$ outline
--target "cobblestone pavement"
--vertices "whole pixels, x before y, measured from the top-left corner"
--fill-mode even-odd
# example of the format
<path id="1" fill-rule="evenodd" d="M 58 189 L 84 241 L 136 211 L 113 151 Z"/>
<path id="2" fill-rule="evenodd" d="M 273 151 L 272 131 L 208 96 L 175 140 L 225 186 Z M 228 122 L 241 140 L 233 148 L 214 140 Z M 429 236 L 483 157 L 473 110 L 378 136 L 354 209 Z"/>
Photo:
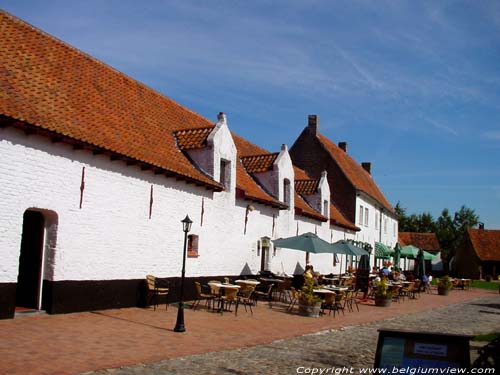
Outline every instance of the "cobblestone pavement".
<path id="1" fill-rule="evenodd" d="M 272 374 L 296 374 L 299 367 L 312 368 L 352 368 L 353 373 L 358 373 L 357 369 L 369 367 L 373 365 L 379 328 L 406 329 L 421 331 L 474 335 L 483 333 L 500 332 L 500 300 L 497 294 L 428 311 L 410 314 L 378 322 L 348 327 L 338 330 L 325 331 L 284 340 L 277 340 L 270 344 L 239 349 L 222 351 L 176 358 L 153 363 L 84 373 L 87 375 L 137 375 L 196 374 L 239 374 L 243 375 Z"/>

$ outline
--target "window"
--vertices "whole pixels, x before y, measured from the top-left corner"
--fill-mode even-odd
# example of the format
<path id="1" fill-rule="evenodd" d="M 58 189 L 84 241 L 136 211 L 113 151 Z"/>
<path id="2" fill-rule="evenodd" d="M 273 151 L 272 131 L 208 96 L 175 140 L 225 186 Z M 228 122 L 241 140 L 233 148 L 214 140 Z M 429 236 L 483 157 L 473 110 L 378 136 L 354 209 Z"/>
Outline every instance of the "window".
<path id="1" fill-rule="evenodd" d="M 379 228 L 379 213 L 377 212 L 375 212 L 375 229 L 378 230 Z"/>
<path id="2" fill-rule="evenodd" d="M 219 182 L 223 185 L 225 190 L 229 192 L 231 185 L 231 162 L 223 159 L 220 159 L 220 177 Z"/>
<path id="3" fill-rule="evenodd" d="M 388 222 L 387 218 L 384 218 L 384 234 L 387 234 L 387 226 Z"/>
<path id="4" fill-rule="evenodd" d="M 368 227 L 369 223 L 369 209 L 367 208 L 365 208 L 364 224 L 364 225 Z"/>
<path id="5" fill-rule="evenodd" d="M 187 252 L 187 256 L 190 257 L 197 257 L 199 256 L 198 251 L 199 235 L 195 235 L 191 234 L 193 235 L 188 235 Z"/>
<path id="6" fill-rule="evenodd" d="M 328 211 L 329 205 L 327 200 L 324 200 L 323 205 L 323 214 L 324 216 L 328 216 Z"/>
<path id="7" fill-rule="evenodd" d="M 393 236 L 396 236 L 396 222 L 393 222 Z"/>
<path id="8" fill-rule="evenodd" d="M 360 205 L 359 208 L 359 225 L 363 225 L 363 217 L 364 209 L 362 205 Z"/>
<path id="9" fill-rule="evenodd" d="M 290 187 L 291 189 L 290 180 L 286 179 L 284 179 L 283 182 L 283 202 L 289 206 L 290 209 L 290 201 L 291 194 Z"/>

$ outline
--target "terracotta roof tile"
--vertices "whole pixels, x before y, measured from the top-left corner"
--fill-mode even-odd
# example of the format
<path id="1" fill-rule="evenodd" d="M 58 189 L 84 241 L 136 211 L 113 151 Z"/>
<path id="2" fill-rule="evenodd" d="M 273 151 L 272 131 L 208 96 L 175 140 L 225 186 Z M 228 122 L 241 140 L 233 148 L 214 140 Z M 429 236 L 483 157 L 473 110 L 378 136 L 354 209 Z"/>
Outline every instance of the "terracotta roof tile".
<path id="1" fill-rule="evenodd" d="M 330 154 L 335 161 L 355 188 L 364 192 L 373 198 L 381 204 L 388 210 L 394 213 L 394 210 L 368 172 L 345 152 L 327 138 L 320 134 L 318 138 L 325 148 Z"/>
<path id="2" fill-rule="evenodd" d="M 327 221 L 328 219 L 324 216 L 319 213 L 310 206 L 299 194 L 295 193 L 294 201 L 295 207 L 295 212 L 298 216 L 299 215 L 312 218 L 319 221 Z"/>
<path id="3" fill-rule="evenodd" d="M 221 186 L 194 167 L 176 145 L 173 130 L 211 127 L 213 123 L 153 90 L 78 50 L 41 31 L 5 12 L 0 10 L 0 115 L 22 121 L 58 135 L 62 135 L 81 142 L 177 174 L 219 190 Z"/>
<path id="4" fill-rule="evenodd" d="M 281 208 L 286 208 L 285 204 L 279 201 L 265 192 L 246 171 L 242 163 L 238 160 L 236 167 L 236 185 L 238 193 L 238 197 L 255 201 L 261 203 L 270 205 L 274 207 Z"/>
<path id="5" fill-rule="evenodd" d="M 190 149 L 197 149 L 206 147 L 207 143 L 207 138 L 214 128 L 213 126 L 209 127 L 194 129 L 188 129 L 176 131 L 175 130 L 174 134 L 177 140 L 178 147 L 183 150 Z"/>
<path id="6" fill-rule="evenodd" d="M 258 155 L 244 156 L 240 158 L 244 166 L 248 173 L 259 173 L 267 171 L 272 170 L 274 161 L 275 161 L 279 153 L 269 153 L 262 155 Z"/>
<path id="7" fill-rule="evenodd" d="M 353 223 L 347 219 L 337 207 L 333 204 L 331 204 L 330 207 L 330 223 L 333 225 L 339 226 L 353 231 L 359 231 L 362 230 Z"/>
<path id="8" fill-rule="evenodd" d="M 427 251 L 440 251 L 440 245 L 438 239 L 434 233 L 428 233 L 406 232 L 399 232 L 398 237 L 398 242 L 403 246 L 413 245 L 414 246 Z"/>
<path id="9" fill-rule="evenodd" d="M 475 251 L 479 258 L 483 261 L 500 261 L 500 230 L 473 229 L 469 229 L 468 232 L 472 245 Z"/>
<path id="10" fill-rule="evenodd" d="M 312 180 L 312 179 L 307 173 L 307 172 L 300 168 L 294 165 L 294 174 L 295 180 Z"/>
<path id="11" fill-rule="evenodd" d="M 309 195 L 313 195 L 317 193 L 319 182 L 319 180 L 310 179 L 304 180 L 299 180 L 295 179 L 295 191 L 299 194 L 303 196 Z"/>

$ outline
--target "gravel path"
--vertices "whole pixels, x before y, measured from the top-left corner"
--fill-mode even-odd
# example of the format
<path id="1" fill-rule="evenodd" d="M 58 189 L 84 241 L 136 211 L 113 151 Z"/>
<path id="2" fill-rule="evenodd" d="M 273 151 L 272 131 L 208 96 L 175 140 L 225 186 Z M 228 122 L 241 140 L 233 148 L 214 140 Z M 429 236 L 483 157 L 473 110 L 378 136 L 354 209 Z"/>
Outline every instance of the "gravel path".
<path id="1" fill-rule="evenodd" d="M 379 328 L 406 329 L 421 331 L 474 335 L 483 333 L 500 332 L 500 298 L 496 296 L 488 296 L 464 303 L 457 304 L 421 313 L 417 313 L 383 321 L 345 328 L 341 330 L 321 332 L 285 340 L 279 340 L 269 344 L 235 350 L 215 352 L 166 360 L 154 363 L 85 373 L 85 375 L 120 375 L 213 374 L 243 375 L 272 374 L 298 374 L 298 370 L 307 372 L 307 368 L 328 369 L 334 367 L 340 370 L 344 368 L 357 374 L 359 369 L 373 366 Z"/>

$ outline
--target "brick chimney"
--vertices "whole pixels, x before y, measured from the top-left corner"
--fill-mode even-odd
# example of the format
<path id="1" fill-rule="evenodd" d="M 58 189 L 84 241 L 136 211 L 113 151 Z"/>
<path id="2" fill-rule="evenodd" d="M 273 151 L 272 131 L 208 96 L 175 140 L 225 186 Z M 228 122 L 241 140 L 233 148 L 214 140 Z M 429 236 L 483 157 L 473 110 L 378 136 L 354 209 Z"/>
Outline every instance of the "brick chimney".
<path id="1" fill-rule="evenodd" d="M 308 118 L 308 127 L 311 132 L 315 135 L 318 135 L 319 133 L 319 117 L 316 115 L 309 115 Z"/>
<path id="2" fill-rule="evenodd" d="M 365 171 L 367 171 L 371 176 L 371 162 L 362 162 L 361 165 Z"/>
<path id="3" fill-rule="evenodd" d="M 343 151 L 347 153 L 347 142 L 339 142 L 338 145 L 339 148 L 343 150 Z"/>

